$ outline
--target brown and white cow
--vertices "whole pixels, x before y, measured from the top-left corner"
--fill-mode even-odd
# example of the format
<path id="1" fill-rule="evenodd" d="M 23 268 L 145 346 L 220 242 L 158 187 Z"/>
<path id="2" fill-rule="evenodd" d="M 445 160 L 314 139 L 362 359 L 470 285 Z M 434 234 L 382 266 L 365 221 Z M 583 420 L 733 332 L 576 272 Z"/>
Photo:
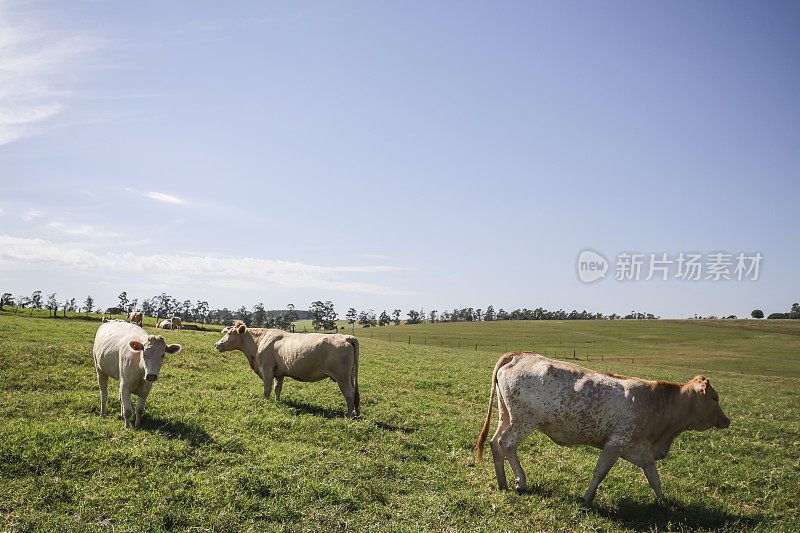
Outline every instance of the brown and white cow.
<path id="1" fill-rule="evenodd" d="M 517 446 L 535 430 L 539 430 L 561 445 L 587 445 L 602 449 L 584 500 L 588 505 L 593 499 L 599 484 L 620 457 L 641 468 L 659 500 L 664 501 L 659 475 L 655 463 L 666 456 L 674 439 L 685 430 L 703 431 L 713 427 L 726 429 L 731 423 L 720 408 L 718 395 L 706 377 L 698 376 L 684 384 L 645 380 L 595 371 L 570 363 L 548 359 L 537 354 L 512 352 L 500 357 L 494 369 L 487 417 L 477 444 L 477 461 L 481 458 L 484 444 L 489 430 L 493 399 L 497 390 L 499 416 L 498 427 L 490 442 L 498 484 L 501 490 L 507 488 L 504 460 L 508 459 L 516 478 L 517 490 L 527 490 L 526 478 L 516 454 Z"/>
<path id="2" fill-rule="evenodd" d="M 97 331 L 93 348 L 94 361 L 101 395 L 101 416 L 106 417 L 107 387 L 109 377 L 119 380 L 119 392 L 122 414 L 125 421 L 125 427 L 129 428 L 133 411 L 131 401 L 131 393 L 138 395 L 136 410 L 135 428 L 140 426 L 146 399 L 150 392 L 153 384 L 157 379 L 166 353 L 175 354 L 182 348 L 177 344 L 167 344 L 161 335 L 149 335 L 139 326 L 120 320 L 102 324 Z"/>
<path id="3" fill-rule="evenodd" d="M 166 319 L 161 321 L 157 323 L 157 328 L 162 329 L 172 330 L 173 329 L 173 325 L 171 320 L 170 319 Z"/>
<path id="4" fill-rule="evenodd" d="M 331 334 L 311 334 L 291 333 L 276 329 L 248 328 L 242 322 L 231 327 L 215 345 L 216 349 L 222 352 L 234 350 L 243 351 L 252 369 L 263 381 L 265 397 L 269 398 L 275 379 L 275 398 L 279 401 L 284 377 L 290 377 L 299 381 L 314 382 L 329 378 L 337 382 L 346 401 L 348 416 L 360 416 L 360 398 L 357 379 L 358 369 L 359 344 L 357 338 L 351 335 Z"/>
<path id="5" fill-rule="evenodd" d="M 170 319 L 172 327 L 173 330 L 177 330 L 182 329 L 182 325 L 180 317 L 174 316 Z"/>
<path id="6" fill-rule="evenodd" d="M 128 322 L 135 324 L 139 326 L 142 326 L 143 316 L 141 312 L 132 312 L 128 313 L 127 318 Z"/>

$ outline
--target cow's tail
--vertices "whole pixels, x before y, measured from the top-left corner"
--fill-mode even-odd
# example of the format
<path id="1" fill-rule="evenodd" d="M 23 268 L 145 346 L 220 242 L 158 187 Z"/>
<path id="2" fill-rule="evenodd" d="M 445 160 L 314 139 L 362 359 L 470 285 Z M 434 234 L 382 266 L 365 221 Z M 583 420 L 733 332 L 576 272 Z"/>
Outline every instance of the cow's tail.
<path id="1" fill-rule="evenodd" d="M 356 413 L 360 413 L 360 396 L 358 384 L 358 375 L 359 353 L 359 344 L 358 339 L 354 336 L 350 336 L 348 342 L 353 346 L 354 352 L 354 358 L 352 372 L 352 384 L 354 388 L 354 408 Z"/>
<path id="2" fill-rule="evenodd" d="M 488 410 L 485 422 L 477 442 L 476 449 L 476 462 L 479 462 L 482 458 L 484 445 L 489 431 L 492 411 L 495 395 L 497 379 L 497 374 L 500 368 L 509 363 L 513 358 L 515 354 L 509 353 L 500 357 L 494 368 L 492 376 L 489 401 Z"/>

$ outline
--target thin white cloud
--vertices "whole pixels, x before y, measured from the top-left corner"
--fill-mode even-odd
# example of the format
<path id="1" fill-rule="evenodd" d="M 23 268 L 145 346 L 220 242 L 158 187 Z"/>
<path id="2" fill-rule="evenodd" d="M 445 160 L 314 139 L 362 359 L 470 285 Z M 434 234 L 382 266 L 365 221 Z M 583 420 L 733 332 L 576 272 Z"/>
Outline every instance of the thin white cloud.
<path id="1" fill-rule="evenodd" d="M 149 192 L 144 195 L 146 196 L 159 201 L 176 204 L 185 204 L 188 203 L 184 200 L 171 195 L 165 193 L 155 192 Z"/>
<path id="2" fill-rule="evenodd" d="M 137 190 L 130 187 L 124 187 L 124 190 L 133 193 L 144 196 L 148 198 L 163 202 L 170 203 L 178 205 L 185 205 L 190 202 L 172 195 L 160 192 L 142 192 Z"/>
<path id="3" fill-rule="evenodd" d="M 205 255 L 171 254 L 137 255 L 129 252 L 97 254 L 74 244 L 59 244 L 41 239 L 20 238 L 7 235 L 0 235 L 0 269 L 51 268 L 65 270 L 76 273 L 91 273 L 98 277 L 133 274 L 140 282 L 160 280 L 177 285 L 207 285 L 239 289 L 262 289 L 274 286 L 296 289 L 302 288 L 325 289 L 349 292 L 388 295 L 408 295 L 412 292 L 364 282 L 341 280 L 342 276 L 349 273 L 366 274 L 405 270 L 401 267 L 385 266 L 328 266 L 312 265 L 296 262 L 245 257 L 229 257 Z"/>
<path id="4" fill-rule="evenodd" d="M 97 41 L 81 35 L 63 35 L 53 28 L 41 27 L 34 10 L 23 4 L 0 1 L 0 146 L 41 131 L 65 108 L 65 103 L 73 94 L 59 86 L 61 80 L 74 73 L 74 60 L 97 46 Z"/>
<path id="5" fill-rule="evenodd" d="M 120 233 L 100 229 L 91 225 L 71 225 L 60 222 L 51 222 L 46 225 L 47 228 L 59 231 L 69 235 L 102 238 L 118 238 L 122 236 Z"/>
<path id="6" fill-rule="evenodd" d="M 28 221 L 38 218 L 42 217 L 45 213 L 40 210 L 35 209 L 31 209 L 27 211 L 22 215 L 22 219 Z"/>

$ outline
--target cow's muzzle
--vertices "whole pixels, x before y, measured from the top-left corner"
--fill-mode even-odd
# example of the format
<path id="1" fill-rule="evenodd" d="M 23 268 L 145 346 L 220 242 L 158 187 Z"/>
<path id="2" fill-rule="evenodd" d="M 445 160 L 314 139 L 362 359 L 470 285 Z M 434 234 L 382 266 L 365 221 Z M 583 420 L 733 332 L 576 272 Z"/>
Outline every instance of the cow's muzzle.
<path id="1" fill-rule="evenodd" d="M 718 428 L 723 429 L 728 428 L 730 425 L 730 420 L 729 418 L 724 416 L 718 423 L 717 426 Z"/>
<path id="2" fill-rule="evenodd" d="M 158 375 L 156 374 L 147 374 L 145 378 L 147 381 L 154 382 L 158 379 Z"/>

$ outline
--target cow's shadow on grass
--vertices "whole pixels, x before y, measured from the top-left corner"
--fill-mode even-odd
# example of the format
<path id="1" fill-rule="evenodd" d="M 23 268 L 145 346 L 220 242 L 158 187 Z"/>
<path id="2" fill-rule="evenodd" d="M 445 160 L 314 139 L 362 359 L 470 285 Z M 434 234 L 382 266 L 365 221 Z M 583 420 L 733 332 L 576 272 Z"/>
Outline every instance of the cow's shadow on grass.
<path id="1" fill-rule="evenodd" d="M 317 416 L 321 416 L 328 419 L 338 419 L 346 417 L 346 410 L 342 409 L 330 409 L 288 398 L 284 396 L 280 401 L 281 404 L 301 412 Z M 405 428 L 388 424 L 381 422 L 369 420 L 378 428 L 388 431 L 398 431 L 405 434 L 410 434 L 414 432 L 414 428 Z"/>
<path id="2" fill-rule="evenodd" d="M 630 499 L 623 499 L 615 503 L 613 508 L 600 505 L 593 505 L 588 508 L 594 512 L 627 528 L 638 530 L 644 530 L 677 528 L 696 529 L 715 531 L 723 531 L 735 527 L 739 528 L 743 526 L 748 529 L 766 523 L 766 517 L 759 515 L 747 515 L 732 513 L 715 506 L 709 506 L 699 501 L 687 503 L 670 500 L 665 504 L 647 503 Z"/>
<path id="3" fill-rule="evenodd" d="M 193 446 L 198 446 L 206 444 L 213 444 L 214 440 L 205 430 L 198 426 L 190 423 L 162 418 L 145 414 L 140 426 L 139 430 L 157 433 L 171 440 L 176 439 L 184 440 Z"/>
<path id="4" fill-rule="evenodd" d="M 565 495 L 563 488 L 549 483 L 535 483 L 529 485 L 528 489 L 522 493 L 557 500 L 566 498 L 581 506 L 589 513 L 594 513 L 616 523 L 621 527 L 638 531 L 678 529 L 721 531 L 733 528 L 751 528 L 769 523 L 765 515 L 747 515 L 732 513 L 715 506 L 709 506 L 699 501 L 688 503 L 671 500 L 664 504 L 659 504 L 654 501 L 647 502 L 626 498 L 607 504 L 595 502 L 587 506 L 583 502 L 582 495 Z"/>

